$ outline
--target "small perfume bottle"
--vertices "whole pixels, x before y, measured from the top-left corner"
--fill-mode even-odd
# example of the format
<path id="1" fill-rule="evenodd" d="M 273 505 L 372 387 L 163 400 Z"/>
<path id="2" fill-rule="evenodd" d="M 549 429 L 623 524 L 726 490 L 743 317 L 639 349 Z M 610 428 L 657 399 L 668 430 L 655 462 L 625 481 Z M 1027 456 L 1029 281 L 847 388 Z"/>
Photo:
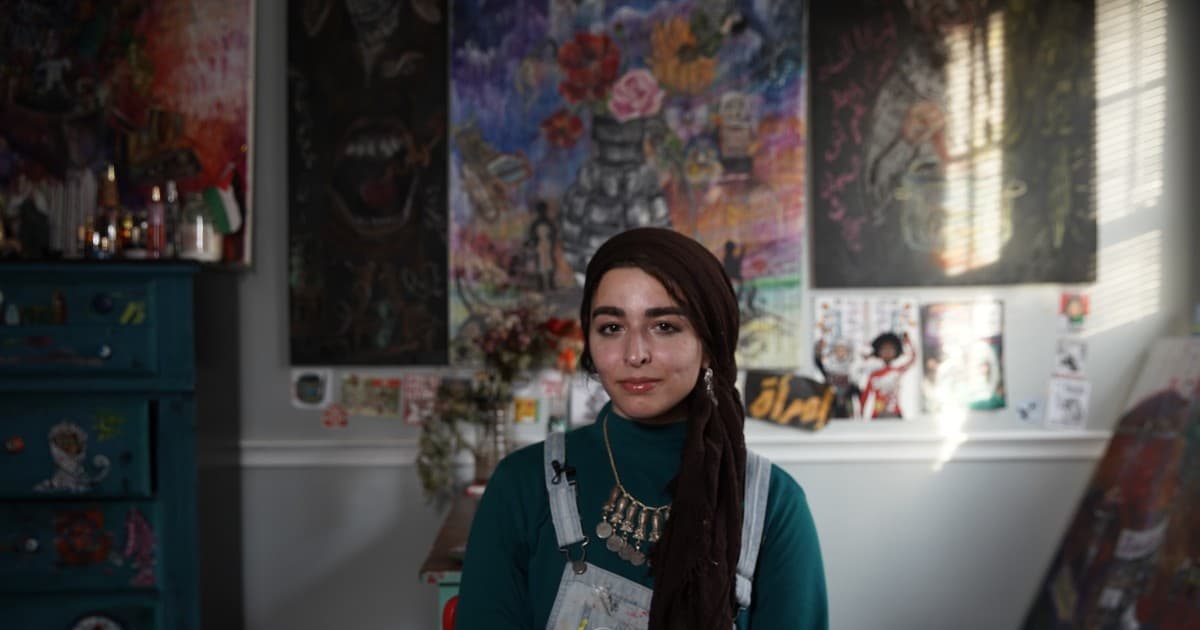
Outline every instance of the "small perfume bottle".
<path id="1" fill-rule="evenodd" d="M 147 257 L 152 258 L 162 258 L 166 253 L 165 208 L 160 187 L 156 185 L 151 189 L 151 200 L 147 207 L 146 216 L 146 230 L 144 235 Z"/>
<path id="2" fill-rule="evenodd" d="M 164 257 L 175 258 L 179 256 L 180 246 L 179 234 L 181 219 L 181 206 L 177 186 L 174 180 L 167 180 L 165 189 L 164 212 L 165 235 L 164 248 Z"/>
<path id="3" fill-rule="evenodd" d="M 106 259 L 115 257 L 119 249 L 118 238 L 120 214 L 119 195 L 116 179 L 115 166 L 111 163 L 107 166 L 105 178 L 101 182 L 96 210 L 93 215 L 93 229 L 90 237 L 89 250 L 92 258 Z"/>

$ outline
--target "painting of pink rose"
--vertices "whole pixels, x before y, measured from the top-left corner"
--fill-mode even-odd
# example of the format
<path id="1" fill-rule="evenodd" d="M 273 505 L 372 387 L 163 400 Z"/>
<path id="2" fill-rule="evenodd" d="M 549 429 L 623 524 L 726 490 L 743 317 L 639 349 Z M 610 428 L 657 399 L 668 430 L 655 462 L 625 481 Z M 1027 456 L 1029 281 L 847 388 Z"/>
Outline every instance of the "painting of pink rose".
<path id="1" fill-rule="evenodd" d="M 619 121 L 624 122 L 632 119 L 651 116 L 659 112 L 662 105 L 664 94 L 653 74 L 645 69 L 636 69 L 628 72 L 617 80 L 613 86 L 609 103 L 609 110 Z"/>

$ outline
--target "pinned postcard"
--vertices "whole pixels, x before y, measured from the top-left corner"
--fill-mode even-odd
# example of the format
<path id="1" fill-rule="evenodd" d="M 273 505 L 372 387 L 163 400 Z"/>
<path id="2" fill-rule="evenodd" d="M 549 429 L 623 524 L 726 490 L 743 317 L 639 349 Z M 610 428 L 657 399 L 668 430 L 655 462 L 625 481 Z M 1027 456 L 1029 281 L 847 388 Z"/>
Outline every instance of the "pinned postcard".
<path id="1" fill-rule="evenodd" d="M 1054 375 L 1078 378 L 1082 378 L 1085 374 L 1086 354 L 1086 343 L 1082 338 L 1074 337 L 1062 337 L 1058 339 Z"/>
<path id="2" fill-rule="evenodd" d="M 291 402 L 294 407 L 307 410 L 322 409 L 330 405 L 333 397 L 332 393 L 333 373 L 332 369 L 304 368 L 291 369 Z"/>
<path id="3" fill-rule="evenodd" d="M 1046 428 L 1063 429 L 1082 429 L 1086 425 L 1090 392 L 1090 382 L 1080 379 L 1061 377 L 1054 377 L 1049 380 L 1049 394 L 1045 414 L 1045 423 Z"/>
<path id="4" fill-rule="evenodd" d="M 342 406 L 349 415 L 379 417 L 401 417 L 401 379 L 397 377 L 366 375 L 350 373 L 343 375 L 340 401 Z"/>
<path id="5" fill-rule="evenodd" d="M 1090 310 L 1090 302 L 1088 294 L 1078 291 L 1063 291 L 1060 298 L 1059 311 L 1060 330 L 1066 332 L 1080 332 L 1084 330 Z"/>
<path id="6" fill-rule="evenodd" d="M 348 412 L 340 405 L 335 403 L 324 409 L 322 413 L 322 424 L 327 428 L 345 428 L 348 424 Z"/>
<path id="7" fill-rule="evenodd" d="M 401 379 L 401 389 L 400 396 L 403 409 L 403 421 L 410 425 L 422 425 L 433 416 L 437 395 L 437 391 L 442 378 L 436 374 L 406 374 Z"/>
<path id="8" fill-rule="evenodd" d="M 518 424 L 538 422 L 538 399 L 533 397 L 514 397 L 513 401 L 514 405 L 514 422 Z"/>

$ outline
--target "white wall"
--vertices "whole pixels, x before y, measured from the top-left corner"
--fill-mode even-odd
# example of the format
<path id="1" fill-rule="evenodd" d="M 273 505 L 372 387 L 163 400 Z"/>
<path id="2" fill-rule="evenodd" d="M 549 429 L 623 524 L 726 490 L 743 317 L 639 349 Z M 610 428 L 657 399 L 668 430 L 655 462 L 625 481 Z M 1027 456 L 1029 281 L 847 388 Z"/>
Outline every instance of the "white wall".
<path id="1" fill-rule="evenodd" d="M 840 423 L 815 436 L 756 424 L 748 429 L 751 442 L 785 465 L 808 491 L 825 552 L 834 629 L 1005 629 L 1017 626 L 1114 421 L 1149 340 L 1184 329 L 1200 286 L 1188 248 L 1196 240 L 1194 152 L 1186 134 L 1167 134 L 1169 167 L 1166 194 L 1156 205 L 1100 223 L 1100 281 L 1094 289 L 1097 330 L 1089 339 L 1094 396 L 1088 433 L 1063 436 L 1020 424 L 1010 412 L 971 415 L 961 428 L 928 418 L 880 427 Z M 208 273 L 199 284 L 202 582 L 206 627 L 299 630 L 338 627 L 372 630 L 436 627 L 435 589 L 417 582 L 416 574 L 441 518 L 423 502 L 411 460 L 415 433 L 395 423 L 356 419 L 344 430 L 323 429 L 317 415 L 292 409 L 288 402 L 286 246 L 286 43 L 284 2 L 258 2 L 255 155 L 255 268 L 242 274 Z M 1009 401 L 1042 397 L 1050 363 L 1055 285 L 902 292 L 924 300 L 994 294 L 1006 301 Z M 1170 129 L 1195 129 L 1185 114 L 1196 109 L 1194 97 L 1180 95 L 1195 64 L 1186 43 L 1172 49 Z M 1195 7 L 1178 0 L 1171 31 L 1183 33 L 1182 11 L 1194 22 Z M 1150 305 L 1127 322 L 1110 319 L 1130 305 Z M 1127 247 L 1140 238 L 1158 242 L 1157 251 Z"/>

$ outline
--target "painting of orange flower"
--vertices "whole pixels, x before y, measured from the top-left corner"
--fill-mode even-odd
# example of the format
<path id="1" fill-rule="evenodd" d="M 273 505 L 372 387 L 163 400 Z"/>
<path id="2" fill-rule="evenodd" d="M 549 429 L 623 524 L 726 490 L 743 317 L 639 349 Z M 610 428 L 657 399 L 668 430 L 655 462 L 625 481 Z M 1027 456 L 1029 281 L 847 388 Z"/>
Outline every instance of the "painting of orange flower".
<path id="1" fill-rule="evenodd" d="M 705 90 L 713 81 L 717 63 L 715 58 L 701 55 L 696 38 L 687 20 L 678 15 L 655 26 L 651 36 L 652 55 L 648 61 L 650 67 L 662 86 L 669 91 L 691 95 L 698 94 Z"/>

